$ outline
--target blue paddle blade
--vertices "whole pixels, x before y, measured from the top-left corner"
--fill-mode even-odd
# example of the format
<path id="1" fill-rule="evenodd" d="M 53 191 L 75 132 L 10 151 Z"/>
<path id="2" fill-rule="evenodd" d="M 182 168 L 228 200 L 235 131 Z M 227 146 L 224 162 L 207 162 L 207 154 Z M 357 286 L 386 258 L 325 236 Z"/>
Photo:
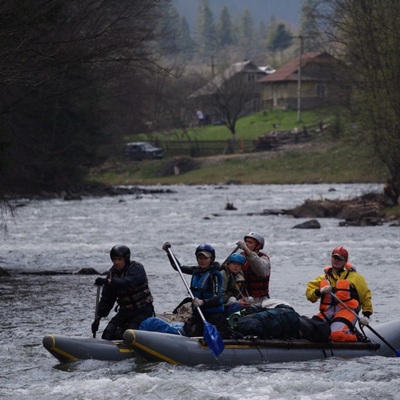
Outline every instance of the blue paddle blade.
<path id="1" fill-rule="evenodd" d="M 206 342 L 213 354 L 216 358 L 221 354 L 224 349 L 224 344 L 219 332 L 218 331 L 215 327 L 215 326 L 206 321 L 204 321 L 204 330 L 203 335 Z"/>
<path id="2" fill-rule="evenodd" d="M 397 357 L 400 357 L 400 350 L 396 350 L 396 352 L 395 352 Z"/>

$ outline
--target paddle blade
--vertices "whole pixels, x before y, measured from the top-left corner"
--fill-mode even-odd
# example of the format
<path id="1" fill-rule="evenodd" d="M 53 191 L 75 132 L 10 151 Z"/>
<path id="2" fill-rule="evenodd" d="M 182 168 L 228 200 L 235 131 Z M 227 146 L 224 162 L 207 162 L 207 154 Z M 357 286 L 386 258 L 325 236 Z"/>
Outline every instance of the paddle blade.
<path id="1" fill-rule="evenodd" d="M 400 350 L 396 350 L 396 352 L 395 352 L 397 357 L 400 357 Z"/>
<path id="2" fill-rule="evenodd" d="M 206 321 L 204 321 L 204 332 L 203 334 L 205 341 L 215 357 L 217 358 L 222 352 L 224 349 L 224 344 L 219 332 L 218 331 L 215 327 L 215 326 Z"/>

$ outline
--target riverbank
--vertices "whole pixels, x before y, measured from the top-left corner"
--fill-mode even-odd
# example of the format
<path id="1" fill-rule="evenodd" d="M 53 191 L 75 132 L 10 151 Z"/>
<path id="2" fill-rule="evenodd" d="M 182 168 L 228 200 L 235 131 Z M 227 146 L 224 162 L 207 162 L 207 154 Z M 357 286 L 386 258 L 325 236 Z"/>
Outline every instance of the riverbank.
<path id="1" fill-rule="evenodd" d="M 88 196 L 101 197 L 125 194 L 140 195 L 157 191 L 169 191 L 165 187 L 158 189 L 146 188 L 151 185 L 222 185 L 267 184 L 374 183 L 384 183 L 388 177 L 385 168 L 379 161 L 368 156 L 367 151 L 361 146 L 356 147 L 347 141 L 333 141 L 326 138 L 316 136 L 306 143 L 288 144 L 271 151 L 233 154 L 199 158 L 182 157 L 138 162 L 110 161 L 92 170 L 86 184 L 61 193 L 42 193 L 34 198 L 49 198 L 60 197 L 66 200 L 78 200 Z M 400 220 L 400 206 L 393 207 L 383 200 L 376 207 L 376 217 L 387 221 Z M 360 199 L 355 198 L 349 207 L 359 203 Z M 315 213 L 314 218 L 321 215 Z M 308 217 L 314 217 L 311 213 Z"/>
<path id="2" fill-rule="evenodd" d="M 187 184 L 191 185 L 214 184 L 276 184 L 335 183 L 385 183 L 388 176 L 387 168 L 378 160 L 373 158 L 362 145 L 356 146 L 348 140 L 332 140 L 326 136 L 314 136 L 307 142 L 296 144 L 288 144 L 273 150 L 248 153 L 240 153 L 199 158 L 183 157 L 137 162 L 109 161 L 103 165 L 91 170 L 89 181 L 110 185 L 126 185 Z"/>

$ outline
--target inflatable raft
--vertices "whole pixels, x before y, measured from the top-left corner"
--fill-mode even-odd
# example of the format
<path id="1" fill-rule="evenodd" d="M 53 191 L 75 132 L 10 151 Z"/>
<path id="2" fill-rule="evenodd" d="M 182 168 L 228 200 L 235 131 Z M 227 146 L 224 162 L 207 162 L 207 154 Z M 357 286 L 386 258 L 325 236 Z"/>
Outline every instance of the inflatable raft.
<path id="1" fill-rule="evenodd" d="M 214 357 L 203 338 L 193 338 L 172 334 L 139 330 L 127 330 L 124 334 L 123 341 L 108 341 L 100 339 L 95 339 L 48 335 L 43 338 L 43 345 L 52 355 L 62 362 L 83 359 L 113 360 L 117 361 L 134 357 L 136 353 L 150 362 L 159 361 L 180 365 L 194 366 L 202 364 L 207 365 L 222 365 L 231 366 L 313 360 L 332 357 L 351 358 L 370 356 L 397 356 L 393 349 L 398 349 L 400 345 L 400 320 L 374 325 L 375 332 L 379 333 L 380 338 L 370 331 L 366 332 L 371 342 L 346 343 L 342 342 L 316 343 L 302 339 L 286 341 L 280 340 L 261 340 L 254 337 L 245 339 L 224 341 L 225 348 L 218 358 Z"/>
<path id="2" fill-rule="evenodd" d="M 109 341 L 102 339 L 75 337 L 71 337 L 59 335 L 45 335 L 42 342 L 44 347 L 56 358 L 61 362 L 76 361 L 86 359 L 109 360 L 119 361 L 136 356 L 135 355 L 132 347 L 126 347 L 122 341 Z"/>

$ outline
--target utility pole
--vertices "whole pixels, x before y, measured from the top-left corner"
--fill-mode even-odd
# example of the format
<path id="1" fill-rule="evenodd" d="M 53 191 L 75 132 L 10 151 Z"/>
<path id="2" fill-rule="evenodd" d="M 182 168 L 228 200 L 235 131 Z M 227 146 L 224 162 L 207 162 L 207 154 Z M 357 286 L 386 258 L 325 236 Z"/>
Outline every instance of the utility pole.
<path id="1" fill-rule="evenodd" d="M 304 45 L 303 40 L 304 42 L 304 38 L 301 34 L 299 37 L 300 41 L 299 61 L 298 74 L 298 78 L 297 99 L 297 122 L 301 122 L 301 67 Z"/>
<path id="2" fill-rule="evenodd" d="M 296 38 L 299 39 L 300 43 L 299 50 L 299 58 L 297 86 L 297 122 L 301 122 L 301 98 L 302 100 L 301 91 L 301 87 L 302 79 L 301 75 L 302 71 L 301 72 L 302 57 L 304 49 L 304 38 L 303 34 L 298 36 L 292 36 L 292 38 Z"/>

